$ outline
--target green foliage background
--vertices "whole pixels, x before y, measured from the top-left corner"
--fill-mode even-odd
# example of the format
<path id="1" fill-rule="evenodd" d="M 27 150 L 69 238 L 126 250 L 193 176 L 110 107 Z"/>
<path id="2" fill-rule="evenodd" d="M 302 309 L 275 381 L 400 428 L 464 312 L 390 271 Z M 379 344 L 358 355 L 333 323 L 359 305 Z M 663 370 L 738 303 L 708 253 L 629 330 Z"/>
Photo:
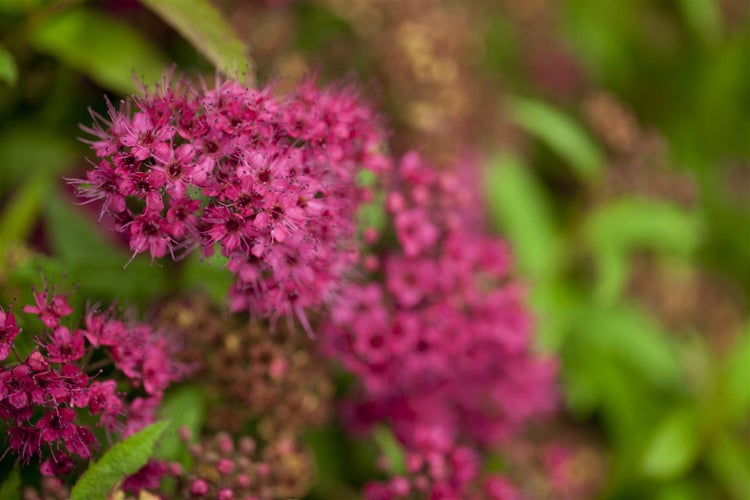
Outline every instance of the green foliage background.
<path id="1" fill-rule="evenodd" d="M 602 499 L 750 499 L 750 326 L 747 303 L 750 286 L 750 18 L 727 19 L 725 0 L 561 0 L 555 34 L 594 87 L 613 93 L 630 108 L 639 122 L 664 137 L 670 174 L 690 178 L 696 192 L 693 204 L 636 192 L 596 197 L 614 164 L 611 153 L 585 121 L 579 101 L 546 94 L 530 75 L 521 57 L 522 25 L 499 9 L 483 23 L 478 58 L 488 81 L 497 83 L 496 104 L 526 144 L 521 148 L 502 142 L 481 145 L 485 197 L 492 225 L 513 242 L 521 276 L 528 282 L 538 322 L 540 348 L 560 354 L 562 419 L 593 434 L 606 462 Z M 39 282 L 41 272 L 48 281 L 80 285 L 81 296 L 146 306 L 167 295 L 201 286 L 219 301 L 229 282 L 218 261 L 208 266 L 191 259 L 178 267 L 153 265 L 142 255 L 123 271 L 128 249 L 96 224 L 96 214 L 74 204 L 60 177 L 80 175 L 85 168 L 86 147 L 77 140 L 79 123 L 89 124 L 88 107 L 102 111 L 104 93 L 114 101 L 136 90 L 134 75 L 146 82 L 158 82 L 164 68 L 176 62 L 181 72 L 213 78 L 213 66 L 250 80 L 256 72 L 273 79 L 273 59 L 251 61 L 243 41 L 249 36 L 234 37 L 229 26 L 234 2 L 222 2 L 223 13 L 203 1 L 143 1 L 143 16 L 120 16 L 119 1 L 0 0 L 0 303 L 29 301 L 30 284 Z M 354 51 L 345 70 L 326 51 L 334 42 L 362 46 L 355 28 L 326 2 L 310 0 L 265 7 L 289 10 L 297 22 L 291 45 L 314 61 L 324 78 L 342 76 L 350 68 L 366 81 L 379 71 L 364 49 Z M 647 283 L 668 276 L 709 276 L 728 292 L 716 300 L 699 303 L 705 317 L 728 302 L 736 313 L 728 324 L 669 323 L 630 287 L 644 258 L 660 271 L 646 276 Z M 309 437 L 319 461 L 318 499 L 344 490 L 367 474 L 341 462 L 343 436 L 331 429 Z M 202 397 L 182 388 L 167 405 L 198 429 Z M 387 431 L 375 435 L 377 444 L 393 457 L 399 453 Z M 174 459 L 182 454 L 171 430 L 164 435 Z M 680 295 L 685 280 L 666 285 L 668 295 Z"/>

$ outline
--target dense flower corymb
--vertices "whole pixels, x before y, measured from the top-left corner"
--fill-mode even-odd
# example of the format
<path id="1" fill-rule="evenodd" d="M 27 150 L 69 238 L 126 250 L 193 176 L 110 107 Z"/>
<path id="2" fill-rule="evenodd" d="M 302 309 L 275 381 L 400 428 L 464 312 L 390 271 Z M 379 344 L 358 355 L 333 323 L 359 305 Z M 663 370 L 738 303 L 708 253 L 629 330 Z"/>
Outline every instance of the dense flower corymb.
<path id="1" fill-rule="evenodd" d="M 349 87 L 319 89 L 309 81 L 284 98 L 273 97 L 269 89 L 247 88 L 232 80 L 217 84 L 215 89 L 197 88 L 184 81 L 167 79 L 158 90 L 124 102 L 118 110 L 110 104 L 108 118 L 94 114 L 95 126 L 84 129 L 95 137 L 90 143 L 98 159 L 84 179 L 71 181 L 78 186 L 78 195 L 87 201 L 102 200 L 102 213 L 113 216 L 116 228 L 127 236 L 133 255 L 147 251 L 155 259 L 197 247 L 210 256 L 218 246 L 236 277 L 229 302 L 234 311 L 248 310 L 265 315 L 295 314 L 304 320 L 303 308 L 316 306 L 328 300 L 353 262 L 354 215 L 363 193 L 355 184 L 359 169 L 384 170 L 389 162 L 378 150 L 383 141 L 376 116 Z"/>
<path id="2" fill-rule="evenodd" d="M 413 154 L 406 155 L 395 173 L 386 203 L 400 250 L 376 251 L 366 259 L 377 272 L 374 282 L 348 285 L 331 312 L 331 319 L 322 330 L 327 352 L 359 377 L 363 386 L 361 400 L 351 408 L 354 421 L 364 425 L 379 421 L 388 422 L 409 453 L 409 476 L 387 484 L 372 485 L 366 493 L 372 498 L 405 498 L 412 492 L 421 492 L 431 498 L 472 498 L 467 489 L 479 473 L 478 451 L 513 435 L 529 420 L 553 408 L 555 401 L 553 360 L 536 356 L 532 351 L 532 322 L 526 307 L 523 288 L 511 280 L 512 257 L 504 241 L 483 235 L 470 218 L 470 195 L 452 174 L 436 172 Z"/>
<path id="3" fill-rule="evenodd" d="M 65 296 L 45 290 L 34 294 L 35 304 L 25 306 L 23 310 L 28 316 L 37 316 L 44 327 L 33 339 L 37 346 L 29 353 L 18 353 L 14 347 L 14 340 L 20 332 L 13 313 L 0 308 L 0 363 L 0 419 L 5 425 L 8 450 L 27 463 L 35 457 L 43 461 L 40 472 L 49 476 L 64 476 L 74 467 L 73 456 L 87 461 L 98 446 L 98 440 L 91 428 L 80 422 L 93 420 L 78 417 L 87 414 L 109 433 L 124 436 L 134 433 L 152 421 L 165 389 L 185 374 L 186 367 L 174 361 L 174 352 L 167 340 L 146 324 L 122 322 L 114 318 L 112 311 L 100 312 L 93 308 L 89 310 L 82 329 L 62 325 L 73 312 Z M 106 377 L 100 368 L 112 364 L 115 370 L 107 369 Z M 131 402 L 124 391 L 127 387 L 135 397 Z"/>

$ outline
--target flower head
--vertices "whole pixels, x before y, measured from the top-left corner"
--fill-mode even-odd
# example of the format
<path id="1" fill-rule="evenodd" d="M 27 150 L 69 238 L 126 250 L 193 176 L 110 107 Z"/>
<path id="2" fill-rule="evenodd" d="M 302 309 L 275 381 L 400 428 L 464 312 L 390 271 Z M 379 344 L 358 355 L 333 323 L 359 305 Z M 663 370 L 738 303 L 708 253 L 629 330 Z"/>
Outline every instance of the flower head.
<path id="1" fill-rule="evenodd" d="M 10 352 L 14 339 L 20 331 L 20 329 L 17 325 L 15 317 L 11 309 L 6 312 L 1 306 L 0 308 L 0 361 L 5 360 Z"/>
<path id="2" fill-rule="evenodd" d="M 478 476 L 478 451 L 516 434 L 526 422 L 552 409 L 556 400 L 554 386 L 555 363 L 550 359 L 535 355 L 531 343 L 533 325 L 522 288 L 510 278 L 512 263 L 509 249 L 502 240 L 484 235 L 471 221 L 464 190 L 449 173 L 439 173 L 412 154 L 406 155 L 392 177 L 386 203 L 400 248 L 373 253 L 382 281 L 347 285 L 322 332 L 326 352 L 359 377 L 363 389 L 359 400 L 350 407 L 350 421 L 359 426 L 388 421 L 415 463 L 407 488 L 403 480 L 369 486 L 366 494 L 372 498 L 406 498 L 410 490 L 428 492 L 435 498 L 460 498 L 468 495 L 467 489 Z"/>
<path id="3" fill-rule="evenodd" d="M 149 253 L 154 260 L 178 250 L 202 247 L 204 255 L 212 255 L 217 247 L 231 262 L 228 267 L 238 278 L 229 295 L 233 310 L 245 310 L 264 315 L 296 315 L 307 325 L 304 310 L 330 301 L 352 263 L 355 212 L 363 192 L 356 184 L 357 172 L 363 168 L 380 171 L 387 167 L 387 158 L 378 152 L 383 140 L 376 116 L 350 87 L 320 89 L 310 80 L 284 98 L 271 96 L 270 89 L 248 88 L 234 81 L 219 82 L 215 89 L 198 89 L 184 80 L 167 81 L 153 92 L 127 100 L 118 110 L 110 104 L 107 118 L 94 114 L 95 126 L 83 129 L 95 137 L 90 142 L 98 161 L 83 179 L 71 181 L 85 201 L 103 200 L 102 211 L 115 217 L 117 229 L 126 234 L 133 254 Z"/>
<path id="4" fill-rule="evenodd" d="M 137 431 L 152 421 L 165 389 L 185 374 L 187 368 L 174 360 L 174 349 L 161 334 L 144 324 L 122 322 L 114 318 L 113 309 L 103 313 L 91 308 L 86 315 L 83 328 L 70 328 L 60 322 L 74 311 L 63 296 L 44 290 L 34 294 L 35 305 L 28 305 L 22 310 L 29 315 L 40 315 L 44 328 L 32 338 L 38 346 L 24 358 L 11 363 L 6 359 L 20 330 L 12 313 L 0 308 L 0 361 L 5 361 L 0 367 L 0 415 L 11 450 L 27 463 L 35 456 L 42 462 L 41 470 L 44 475 L 66 475 L 71 471 L 75 460 L 89 460 L 99 444 L 96 436 L 88 426 L 93 415 L 108 432 L 123 436 Z M 129 404 L 124 390 L 128 389 L 145 393 L 145 397 L 137 397 Z M 107 369 L 107 376 L 88 363 L 95 359 L 95 365 L 113 364 L 115 369 Z"/>

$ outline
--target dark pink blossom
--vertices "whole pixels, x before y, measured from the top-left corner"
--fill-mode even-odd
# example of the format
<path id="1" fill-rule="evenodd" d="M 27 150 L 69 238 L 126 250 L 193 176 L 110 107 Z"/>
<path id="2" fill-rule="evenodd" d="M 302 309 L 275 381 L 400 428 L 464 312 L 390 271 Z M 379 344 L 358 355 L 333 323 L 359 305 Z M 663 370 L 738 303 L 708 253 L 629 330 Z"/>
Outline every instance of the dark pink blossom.
<path id="1" fill-rule="evenodd" d="M 34 386 L 34 382 L 29 367 L 25 365 L 18 365 L 8 370 L 3 369 L 0 373 L 0 416 L 4 411 L 4 406 L 8 405 L 10 412 L 24 409 L 29 405 L 31 398 L 31 392 Z"/>
<path id="2" fill-rule="evenodd" d="M 34 293 L 35 305 L 28 305 L 23 308 L 24 312 L 32 314 L 38 314 L 44 325 L 49 328 L 54 328 L 58 325 L 60 319 L 72 313 L 73 309 L 67 302 L 64 295 L 57 295 L 51 294 L 46 291 Z"/>
<path id="3" fill-rule="evenodd" d="M 153 491 L 158 490 L 162 479 L 171 474 L 172 468 L 170 464 L 166 462 L 158 460 L 149 460 L 146 465 L 141 468 L 136 473 L 129 476 L 123 481 L 122 490 L 128 493 L 136 494 L 142 490 Z"/>
<path id="4" fill-rule="evenodd" d="M 162 257 L 168 253 L 173 254 L 174 250 L 174 241 L 171 234 L 169 222 L 154 212 L 149 211 L 136 217 L 130 224 L 130 247 L 134 255 L 148 250 L 154 258 Z"/>
<path id="5" fill-rule="evenodd" d="M 5 360 L 9 354 L 15 338 L 21 329 L 17 326 L 15 317 L 9 308 L 7 314 L 1 306 L 0 308 L 0 361 Z"/>
<path id="6" fill-rule="evenodd" d="M 22 462 L 29 463 L 32 457 L 40 454 L 40 447 L 42 442 L 39 430 L 35 427 L 22 426 L 20 425 L 9 428 L 7 432 L 9 440 L 10 447 L 20 458 Z"/>
<path id="7" fill-rule="evenodd" d="M 185 375 L 187 368 L 174 360 L 175 349 L 166 337 L 145 324 L 119 321 L 114 316 L 113 307 L 101 313 L 94 307 L 89 308 L 82 329 L 72 329 L 60 324 L 60 320 L 74 312 L 63 296 L 44 291 L 34 294 L 35 304 L 24 307 L 25 314 L 41 316 L 44 327 L 42 332 L 33 336 L 37 346 L 22 362 L 4 363 L 0 368 L 0 416 L 11 451 L 27 464 L 33 456 L 39 458 L 43 475 L 67 475 L 77 462 L 89 460 L 100 442 L 88 426 L 92 416 L 99 416 L 99 422 L 108 432 L 120 437 L 136 432 L 153 421 L 164 390 L 172 383 Z M 9 351 L 19 331 L 13 316 L 0 309 L 4 315 L 0 323 Z M 127 390 L 145 390 L 149 395 L 147 399 L 137 397 L 127 404 Z M 114 363 L 114 369 L 101 370 L 87 364 L 90 359 L 96 367 Z"/>
<path id="8" fill-rule="evenodd" d="M 556 401 L 554 360 L 535 354 L 533 346 L 533 326 L 523 288 L 511 279 L 512 264 L 509 249 L 501 240 L 486 236 L 474 224 L 475 216 L 469 212 L 469 192 L 447 174 L 440 174 L 413 154 L 405 156 L 390 182 L 386 205 L 400 248 L 371 251 L 382 282 L 351 283 L 344 287 L 321 334 L 326 352 L 359 378 L 361 389 L 359 400 L 350 407 L 349 420 L 355 428 L 365 428 L 377 422 L 388 422 L 407 452 L 408 477 L 390 483 L 369 484 L 365 492 L 367 498 L 407 498 L 414 493 L 429 498 L 469 498 L 479 478 L 479 457 L 482 450 L 518 433 L 526 423 L 554 409 Z"/>
<path id="9" fill-rule="evenodd" d="M 37 425 L 41 432 L 41 437 L 44 442 L 48 442 L 61 440 L 66 441 L 73 437 L 75 428 L 74 422 L 76 418 L 76 413 L 73 409 L 67 408 L 60 408 L 49 412 L 41 418 Z"/>
<path id="10" fill-rule="evenodd" d="M 52 331 L 49 343 L 46 346 L 48 361 L 56 363 L 69 363 L 80 359 L 84 354 L 84 334 L 82 330 L 76 330 L 72 333 L 64 326 L 59 326 Z"/>
<path id="11" fill-rule="evenodd" d="M 124 414 L 125 404 L 118 393 L 115 380 L 107 380 L 102 382 L 95 381 L 90 385 L 88 393 L 89 397 L 89 408 L 92 415 L 97 415 L 101 414 L 100 421 L 100 425 L 113 430 L 119 423 L 120 417 Z"/>
<path id="12" fill-rule="evenodd" d="M 94 137 L 90 142 L 98 161 L 82 180 L 70 180 L 85 201 L 102 200 L 103 212 L 114 215 L 116 229 L 125 233 L 134 254 L 148 252 L 154 260 L 180 249 L 202 248 L 203 255 L 212 255 L 217 247 L 233 264 L 227 267 L 238 277 L 228 297 L 232 308 L 270 316 L 297 315 L 308 330 L 305 309 L 321 306 L 330 300 L 355 262 L 355 213 L 366 192 L 356 185 L 357 175 L 364 168 L 380 173 L 388 168 L 388 158 L 379 151 L 384 141 L 378 118 L 350 86 L 321 89 L 309 80 L 287 96 L 275 97 L 269 88 L 248 88 L 235 81 L 218 82 L 214 89 L 198 88 L 186 81 L 169 76 L 153 91 L 127 100 L 117 109 L 108 102 L 108 118 L 93 114 L 94 127 L 83 129 Z"/>

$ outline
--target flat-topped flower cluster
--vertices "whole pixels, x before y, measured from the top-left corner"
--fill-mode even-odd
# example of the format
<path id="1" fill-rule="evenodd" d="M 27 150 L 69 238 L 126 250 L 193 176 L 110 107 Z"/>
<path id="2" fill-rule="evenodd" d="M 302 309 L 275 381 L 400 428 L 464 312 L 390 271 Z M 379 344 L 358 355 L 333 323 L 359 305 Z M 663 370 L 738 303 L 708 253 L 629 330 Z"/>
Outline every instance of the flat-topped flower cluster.
<path id="1" fill-rule="evenodd" d="M 533 323 L 527 308 L 524 288 L 513 279 L 511 251 L 503 240 L 484 234 L 474 191 L 453 171 L 440 171 L 410 152 L 396 166 L 380 150 L 384 141 L 376 115 L 347 87 L 320 89 L 308 82 L 281 99 L 267 89 L 248 88 L 229 80 L 211 90 L 168 78 L 161 88 L 125 102 L 117 109 L 110 104 L 108 118 L 95 114 L 95 126 L 88 128 L 97 160 L 84 180 L 72 180 L 84 201 L 102 200 L 102 214 L 113 218 L 116 228 L 127 236 L 133 255 L 146 251 L 155 259 L 199 248 L 208 257 L 218 248 L 236 279 L 229 292 L 228 305 L 232 311 L 249 311 L 252 317 L 297 317 L 325 354 L 358 377 L 358 396 L 350 402 L 349 424 L 366 428 L 378 422 L 390 426 L 406 452 L 405 470 L 393 472 L 390 481 L 369 483 L 365 493 L 371 499 L 428 498 L 514 498 L 513 488 L 502 477 L 481 475 L 481 456 L 486 449 L 518 433 L 530 421 L 555 407 L 555 361 L 534 354 Z M 373 194 L 356 182 L 363 168 L 377 173 L 375 184 L 384 194 L 385 229 L 381 232 L 369 227 L 363 233 L 366 246 L 357 242 L 357 213 Z M 202 479 L 194 483 L 193 495 L 206 494 L 213 488 Z M 144 389 L 150 393 L 154 383 L 144 372 L 141 376 Z M 313 307 L 319 311 L 310 325 L 306 311 Z M 92 346 L 107 345 L 98 338 L 89 341 Z M 124 365 L 121 369 L 129 378 L 134 372 Z"/>
<path id="2" fill-rule="evenodd" d="M 44 326 L 32 337 L 36 347 L 27 354 L 20 353 L 15 346 L 18 335 L 31 335 L 21 331 L 15 313 L 10 309 L 0 309 L 0 418 L 4 423 L 9 447 L 25 464 L 35 457 L 42 459 L 42 474 L 54 476 L 66 475 L 74 465 L 73 456 L 88 460 L 99 443 L 93 429 L 83 422 L 96 421 L 107 433 L 125 437 L 153 422 L 165 389 L 186 374 L 188 367 L 174 360 L 174 344 L 144 323 L 121 321 L 115 318 L 112 310 L 100 311 L 91 307 L 84 318 L 82 329 L 71 326 L 80 323 L 66 321 L 73 311 L 65 296 L 44 290 L 34 294 L 35 304 L 24 306 L 25 324 L 31 323 L 35 314 Z"/>
<path id="3" fill-rule="evenodd" d="M 533 355 L 533 323 L 526 306 L 524 288 L 513 281 L 511 252 L 504 241 L 483 234 L 471 210 L 474 197 L 471 189 L 459 182 L 456 172 L 440 172 L 412 153 L 406 155 L 389 180 L 386 205 L 397 242 L 396 247 L 379 244 L 364 260 L 374 273 L 367 282 L 347 285 L 322 332 L 328 353 L 360 378 L 363 392 L 353 411 L 354 421 L 366 425 L 381 421 L 388 423 L 407 450 L 408 477 L 398 477 L 386 485 L 371 485 L 367 495 L 372 498 L 405 498 L 418 491 L 432 498 L 465 498 L 469 487 L 479 474 L 479 450 L 516 434 L 528 421 L 552 409 L 556 400 L 554 388 L 555 362 Z"/>
<path id="4" fill-rule="evenodd" d="M 219 247 L 237 279 L 229 294 L 230 309 L 268 315 L 293 314 L 304 320 L 303 309 L 323 304 L 332 294 L 355 259 L 354 218 L 358 202 L 366 193 L 357 187 L 356 176 L 362 167 L 379 172 L 388 166 L 387 158 L 378 151 L 384 141 L 376 116 L 349 87 L 318 89 L 311 81 L 301 85 L 290 95 L 275 98 L 269 89 L 248 88 L 234 81 L 218 82 L 215 89 L 198 88 L 185 81 L 168 78 L 154 92 L 123 102 L 118 110 L 110 104 L 107 118 L 94 113 L 95 126 L 83 129 L 95 137 L 90 142 L 97 158 L 86 179 L 72 180 L 84 200 L 102 200 L 102 213 L 113 216 L 116 228 L 127 236 L 133 255 L 147 251 L 154 259 L 199 247 L 207 257 Z"/>

